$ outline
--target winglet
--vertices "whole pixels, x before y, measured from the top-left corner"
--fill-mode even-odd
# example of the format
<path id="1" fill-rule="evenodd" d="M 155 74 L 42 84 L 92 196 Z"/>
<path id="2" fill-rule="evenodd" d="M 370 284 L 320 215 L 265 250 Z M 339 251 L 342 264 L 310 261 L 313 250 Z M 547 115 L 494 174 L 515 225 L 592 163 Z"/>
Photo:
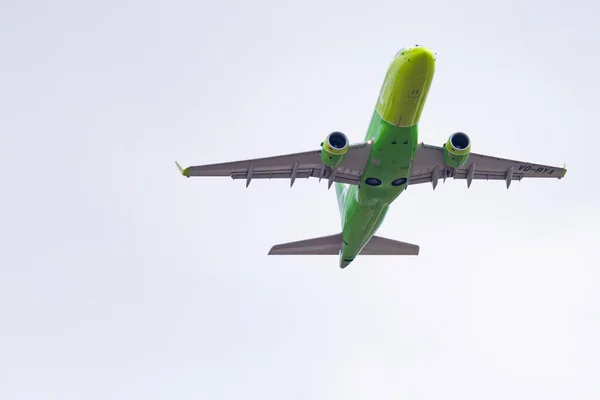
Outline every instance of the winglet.
<path id="1" fill-rule="evenodd" d="M 561 176 L 562 179 L 566 174 L 567 172 L 566 163 L 564 163 L 564 170 L 562 175 Z"/>
<path id="2" fill-rule="evenodd" d="M 189 172 L 187 168 L 185 169 L 184 170 L 176 160 L 175 163 L 179 170 L 182 175 L 186 177 L 189 177 Z"/>

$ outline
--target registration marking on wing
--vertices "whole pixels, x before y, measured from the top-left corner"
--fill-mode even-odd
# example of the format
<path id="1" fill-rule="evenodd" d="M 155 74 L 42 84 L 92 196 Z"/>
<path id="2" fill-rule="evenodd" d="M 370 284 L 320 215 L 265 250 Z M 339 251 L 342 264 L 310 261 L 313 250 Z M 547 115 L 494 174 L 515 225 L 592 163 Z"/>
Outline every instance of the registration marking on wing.
<path id="1" fill-rule="evenodd" d="M 528 172 L 526 171 L 531 171 L 535 173 L 551 174 L 555 172 L 555 169 L 546 167 L 540 167 L 536 168 L 529 165 L 527 165 L 521 164 L 518 169 L 519 171 L 523 171 Z"/>

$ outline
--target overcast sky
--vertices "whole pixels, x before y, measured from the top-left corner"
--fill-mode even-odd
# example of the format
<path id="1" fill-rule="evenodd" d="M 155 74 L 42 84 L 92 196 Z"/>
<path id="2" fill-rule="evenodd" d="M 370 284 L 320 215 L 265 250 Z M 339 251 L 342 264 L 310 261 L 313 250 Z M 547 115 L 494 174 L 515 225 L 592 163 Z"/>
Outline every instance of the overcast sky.
<path id="1" fill-rule="evenodd" d="M 596 19 L 600 11 L 591 1 L 480 2 L 316 1 L 290 2 L 264 1 L 4 1 L 0 5 L 0 378 L 0 399 L 428 399 L 598 399 L 600 395 L 600 192 L 598 188 L 600 29 Z M 476 152 L 569 168 L 565 179 L 514 182 L 507 192 L 504 182 L 447 181 L 434 192 L 429 184 L 410 187 L 393 205 L 379 235 L 421 245 L 419 257 L 359 257 L 348 269 L 339 270 L 337 257 L 267 257 L 273 244 L 338 233 L 340 225 L 334 191 L 316 180 L 285 181 L 253 181 L 250 187 L 227 178 L 183 179 L 173 163 L 176 159 L 186 166 L 316 149 L 329 131 L 343 130 L 355 143 L 363 138 L 388 65 L 399 48 L 418 43 L 438 52 L 436 72 L 420 126 L 420 141 L 440 146 L 453 131 L 468 132 Z"/>

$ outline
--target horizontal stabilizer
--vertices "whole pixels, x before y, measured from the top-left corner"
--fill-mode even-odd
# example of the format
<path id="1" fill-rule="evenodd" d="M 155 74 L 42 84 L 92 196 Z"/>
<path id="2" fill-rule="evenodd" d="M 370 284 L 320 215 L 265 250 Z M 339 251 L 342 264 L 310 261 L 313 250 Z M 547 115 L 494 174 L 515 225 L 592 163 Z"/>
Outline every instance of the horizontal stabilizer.
<path id="1" fill-rule="evenodd" d="M 268 254 L 271 255 L 338 255 L 342 248 L 343 237 L 341 233 L 338 234 L 276 245 L 272 247 Z M 373 236 L 367 244 L 363 248 L 359 255 L 419 255 L 419 246 L 404 242 L 389 239 L 377 236 Z"/>
<path id="2" fill-rule="evenodd" d="M 364 247 L 360 253 L 360 255 L 418 255 L 420 249 L 418 245 L 408 243 L 385 238 L 377 236 L 373 236 L 370 240 Z"/>
<path id="3" fill-rule="evenodd" d="M 271 255 L 338 255 L 342 247 L 342 233 L 316 238 L 276 245 L 272 247 L 268 254 Z"/>

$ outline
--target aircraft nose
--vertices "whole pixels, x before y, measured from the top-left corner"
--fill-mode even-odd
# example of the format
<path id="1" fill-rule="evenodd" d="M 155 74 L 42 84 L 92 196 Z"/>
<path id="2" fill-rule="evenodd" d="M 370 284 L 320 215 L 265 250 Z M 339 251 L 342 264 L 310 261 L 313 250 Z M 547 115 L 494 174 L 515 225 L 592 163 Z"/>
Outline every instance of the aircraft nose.
<path id="1" fill-rule="evenodd" d="M 382 119 L 391 124 L 400 127 L 409 127 L 418 123 L 435 71 L 435 55 L 430 49 L 418 46 L 404 48 L 399 51 L 389 67 L 381 90 L 376 108 Z"/>
<path id="2" fill-rule="evenodd" d="M 436 60 L 435 54 L 432 50 L 425 47 L 417 46 L 409 47 L 402 50 L 397 54 L 397 57 L 413 62 L 413 61 L 425 63 L 429 64 L 429 63 L 433 64 Z"/>

